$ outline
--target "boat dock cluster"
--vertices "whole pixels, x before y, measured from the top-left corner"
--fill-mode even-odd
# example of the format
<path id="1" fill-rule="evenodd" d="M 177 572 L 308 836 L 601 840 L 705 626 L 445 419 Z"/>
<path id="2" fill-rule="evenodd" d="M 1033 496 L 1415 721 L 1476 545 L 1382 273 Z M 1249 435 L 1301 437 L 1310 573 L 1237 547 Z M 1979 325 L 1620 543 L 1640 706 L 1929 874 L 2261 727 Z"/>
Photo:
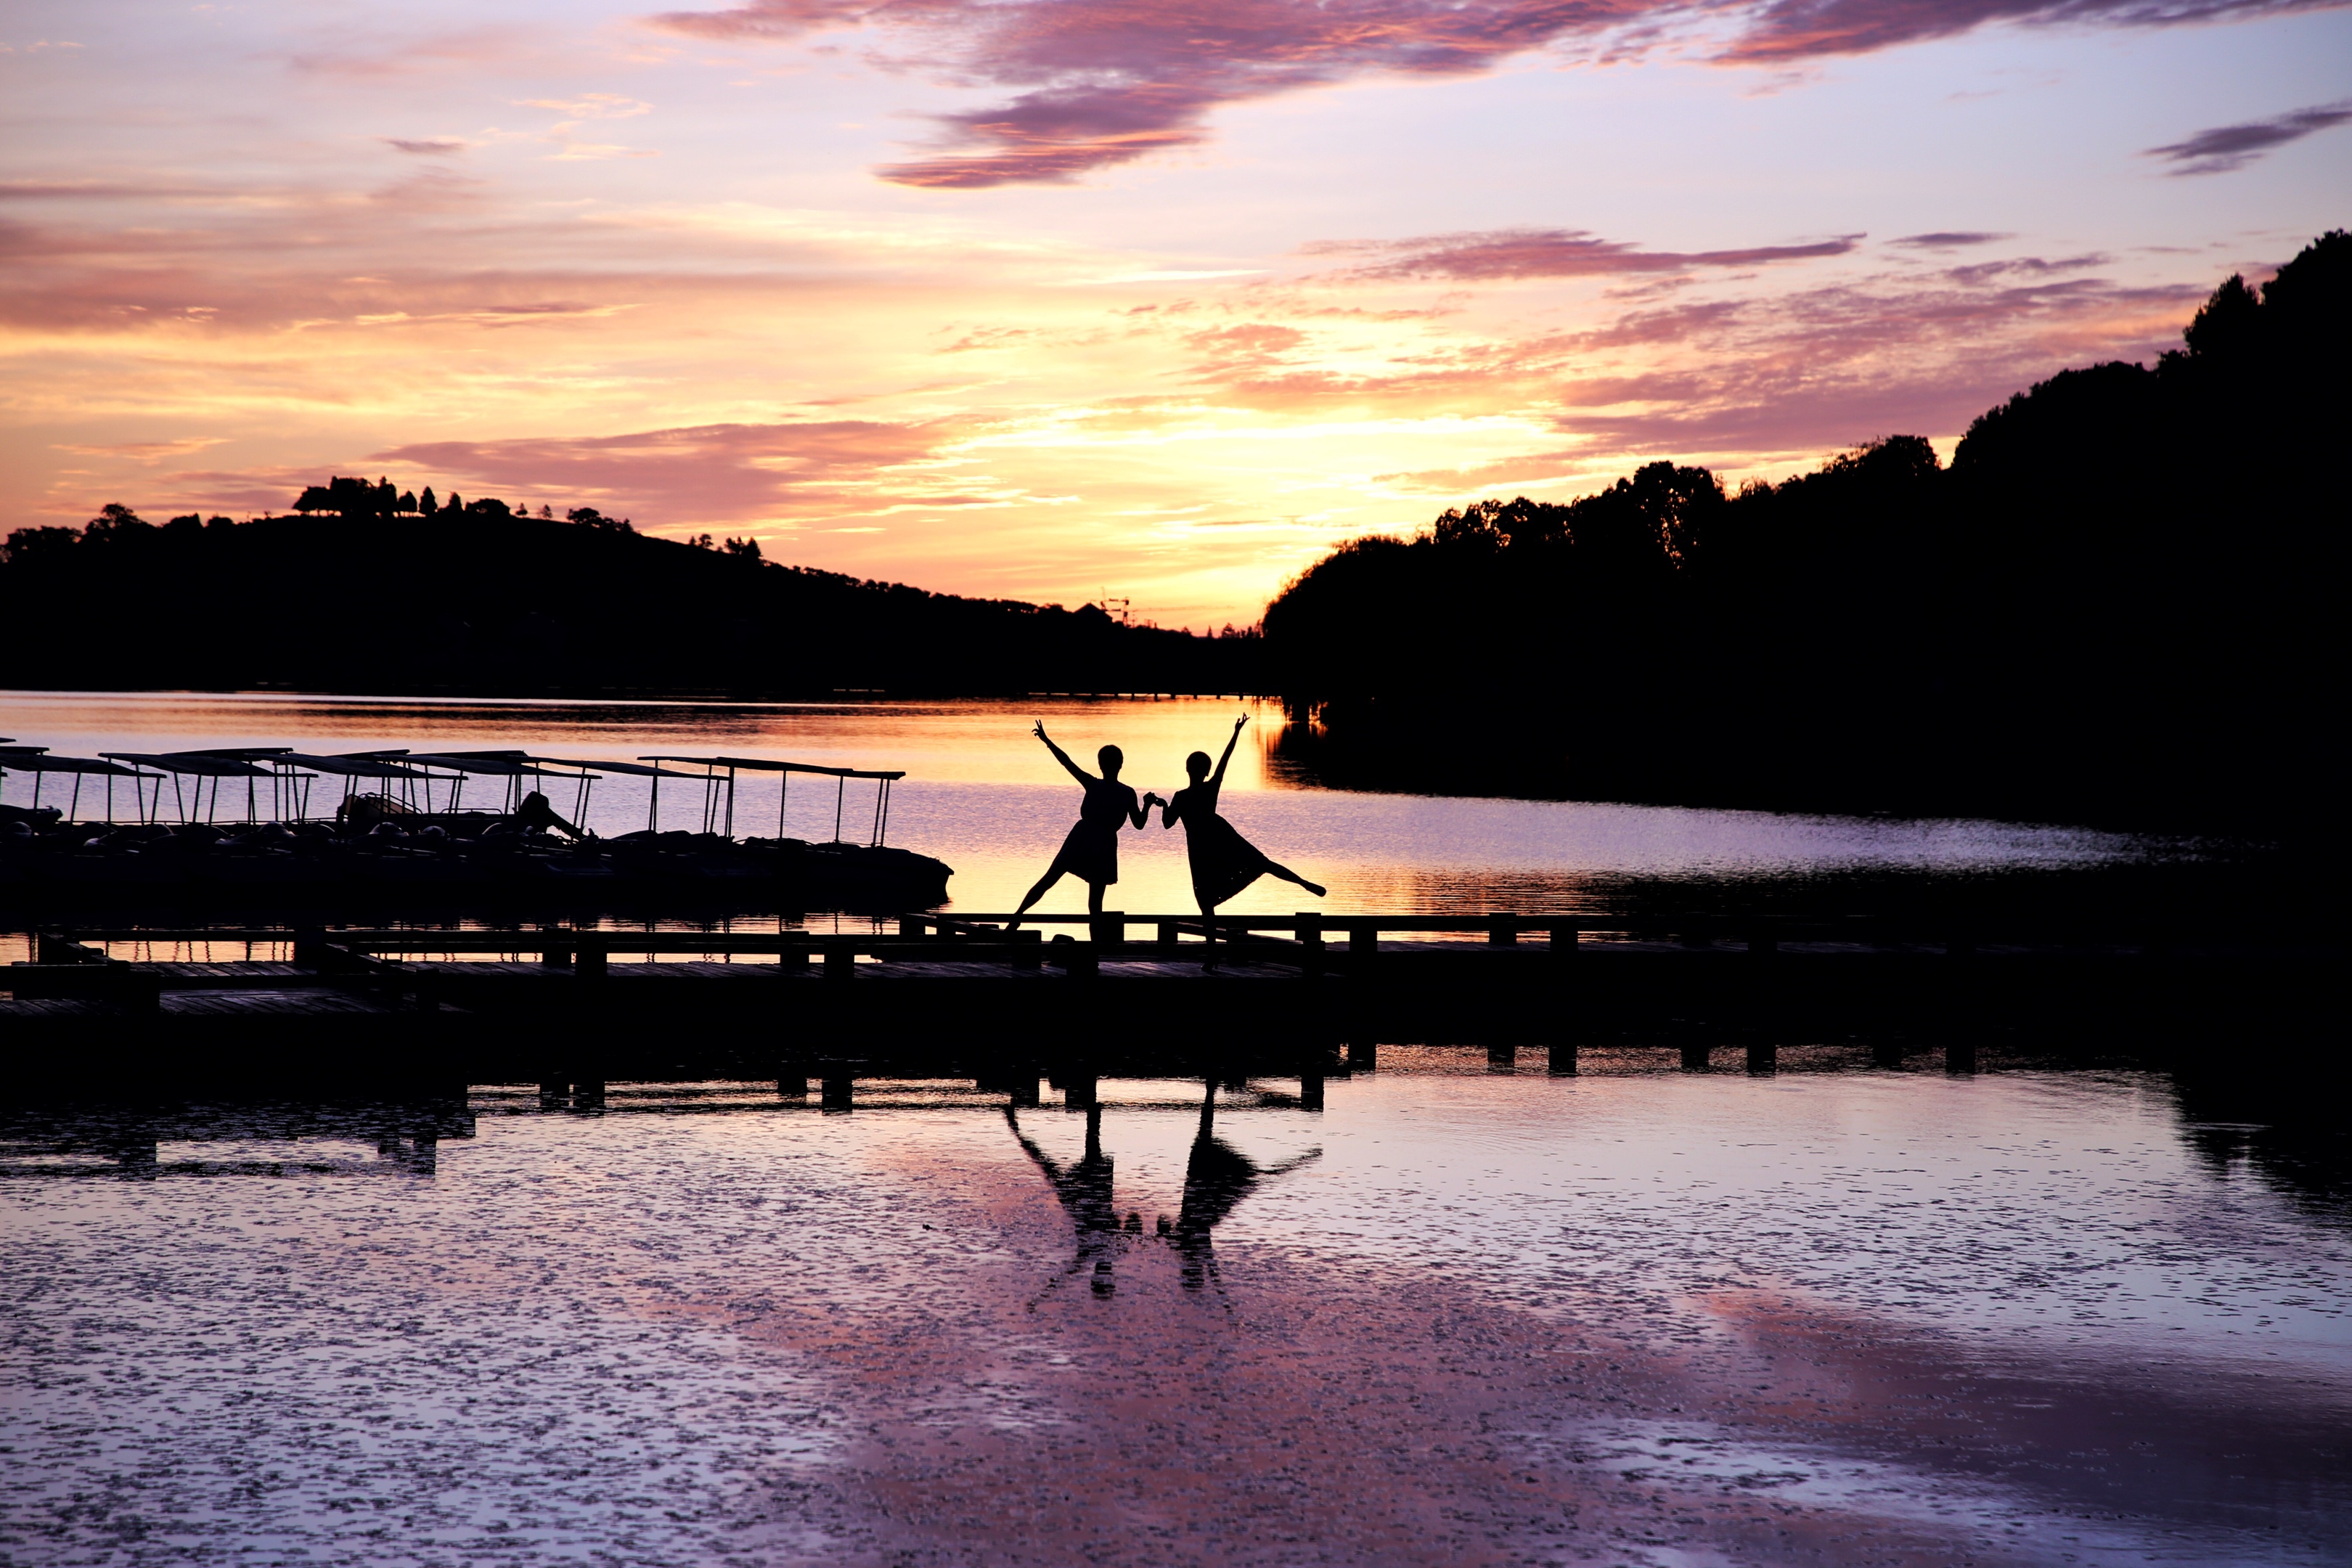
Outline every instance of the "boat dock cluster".
<path id="1" fill-rule="evenodd" d="M 530 889 L 616 893 L 722 887 L 849 907 L 923 908 L 944 900 L 950 869 L 938 859 L 887 846 L 890 786 L 904 774 L 762 758 L 659 754 L 632 762 L 540 756 L 520 750 L 316 752 L 278 746 L 66 757 L 39 747 L 0 742 L 0 894 L 198 894 Z M 836 784 L 832 838 L 814 841 L 786 837 L 782 791 L 775 836 L 735 837 L 735 781 L 743 772 L 814 774 Z M 646 826 L 606 839 L 583 826 L 593 787 L 608 774 L 647 780 Z M 864 843 L 844 837 L 849 781 L 871 782 L 872 812 Z M 664 827 L 660 792 L 665 779 L 698 807 L 691 828 Z M 31 781 L 24 805 L 5 802 L 5 783 L 20 774 Z M 549 800 L 551 788 L 563 800 L 568 817 Z"/>

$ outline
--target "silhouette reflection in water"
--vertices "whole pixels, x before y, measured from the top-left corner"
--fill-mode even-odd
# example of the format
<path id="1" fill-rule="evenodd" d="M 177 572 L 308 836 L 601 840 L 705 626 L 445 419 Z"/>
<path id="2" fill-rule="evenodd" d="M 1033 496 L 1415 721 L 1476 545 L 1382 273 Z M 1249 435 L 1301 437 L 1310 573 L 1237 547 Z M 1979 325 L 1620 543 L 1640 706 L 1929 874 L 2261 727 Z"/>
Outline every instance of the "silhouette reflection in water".
<path id="1" fill-rule="evenodd" d="M 1154 803 L 1161 805 L 1163 830 L 1185 823 L 1191 879 L 1211 945 L 1207 966 L 1214 965 L 1214 910 L 1265 874 L 1295 884 L 1319 898 L 1327 889 L 1271 859 L 1244 837 L 1217 811 L 1219 793 L 1238 737 L 1249 717 L 1238 717 L 1227 743 L 1213 772 L 1206 752 L 1193 752 L 1185 762 L 1191 784 L 1168 800 L 1148 793 L 1143 801 L 1146 813 Z"/>
<path id="2" fill-rule="evenodd" d="M 1265 1180 L 1284 1174 L 1320 1157 L 1320 1147 L 1272 1165 L 1259 1165 L 1214 1134 L 1217 1080 L 1206 1081 L 1198 1128 L 1189 1153 L 1180 1210 L 1172 1225 L 1161 1215 L 1151 1237 L 1144 1235 L 1139 1213 L 1129 1213 L 1122 1224 L 1114 1193 L 1113 1163 L 1101 1147 L 1102 1108 L 1097 1104 L 1087 1107 L 1085 1152 L 1079 1161 L 1065 1167 L 1022 1131 L 1015 1109 L 1007 1105 L 1003 1113 L 1017 1142 L 1047 1179 L 1071 1219 L 1076 1237 L 1073 1263 L 1045 1287 L 1047 1291 L 1074 1275 L 1087 1274 L 1095 1295 L 1107 1298 L 1116 1292 L 1116 1261 L 1125 1247 L 1151 1241 L 1172 1243 L 1180 1257 L 1183 1289 L 1198 1292 L 1216 1277 L 1213 1229 Z"/>

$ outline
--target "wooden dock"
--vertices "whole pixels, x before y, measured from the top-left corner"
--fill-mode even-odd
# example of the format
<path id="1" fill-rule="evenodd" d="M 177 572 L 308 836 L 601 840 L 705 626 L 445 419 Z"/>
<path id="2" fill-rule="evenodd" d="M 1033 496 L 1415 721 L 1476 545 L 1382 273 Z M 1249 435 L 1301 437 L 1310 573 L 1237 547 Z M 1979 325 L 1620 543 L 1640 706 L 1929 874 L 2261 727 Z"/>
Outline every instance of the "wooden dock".
<path id="1" fill-rule="evenodd" d="M 0 973 L 0 1055 L 9 1085 L 54 1084 L 94 1073 L 156 1082 L 291 1073 L 422 1082 L 601 1082 L 699 1077 L 788 1079 L 933 1069 L 979 1079 L 1010 1068 L 1212 1076 L 1244 1060 L 1259 1071 L 1316 1073 L 1373 1061 L 1382 1042 L 1542 1046 L 1571 1071 L 1580 1042 L 1742 1043 L 1753 1066 L 1769 1066 L 1779 1043 L 1847 1036 L 1936 1041 L 1964 1064 L 1988 1030 L 2147 1041 L 2255 1026 L 2281 1047 L 2315 1026 L 2340 964 L 2333 950 L 2034 931 L 1942 933 L 1885 922 L 1486 916 L 1220 917 L 1213 969 L 1199 916 L 1030 916 L 1031 929 L 1007 932 L 1005 917 L 922 913 L 859 934 L 520 929 L 80 931 L 41 934 L 35 961 Z M 277 955 L 232 963 L 153 962 L 113 956 L 114 948 L 252 944 Z"/>

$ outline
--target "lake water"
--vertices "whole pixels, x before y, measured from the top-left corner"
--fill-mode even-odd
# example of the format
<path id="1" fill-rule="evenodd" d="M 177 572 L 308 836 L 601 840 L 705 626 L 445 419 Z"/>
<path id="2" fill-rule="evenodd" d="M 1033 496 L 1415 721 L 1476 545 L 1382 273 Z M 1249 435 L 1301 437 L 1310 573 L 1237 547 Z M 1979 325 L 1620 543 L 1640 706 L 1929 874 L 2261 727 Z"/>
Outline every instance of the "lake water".
<path id="1" fill-rule="evenodd" d="M 1057 1101 L 1017 1111 L 964 1084 L 861 1084 L 846 1115 L 740 1084 L 614 1085 L 601 1110 L 547 1109 L 527 1087 L 473 1086 L 468 1104 L 0 1102 L 0 1563 L 1034 1564 L 2067 1563 L 2297 1563 L 2352 1561 L 2352 1236 L 2340 1131 L 2259 1038 L 2231 1038 L 2194 1074 L 1983 1052 L 1977 1073 L 1871 1068 L 1866 1040 L 1784 1044 L 1776 1075 L 1672 1071 L 1673 1053 L 1587 1046 L 1577 1075 L 1397 1044 L 1309 1110 L 1283 1079 L 1225 1087 L 1105 1078 L 1097 1116 Z M 577 757 L 718 751 L 906 770 L 890 838 L 949 860 L 959 907 L 1006 908 L 1052 855 L 1077 797 L 1026 730 L 1037 716 L 1079 757 L 1117 741 L 1137 785 L 1167 791 L 1241 709 L 1210 702 L 793 706 L 396 702 L 304 697 L 0 696 L 0 733 L 69 753 L 225 745 L 520 747 Z M 1802 885 L 2054 888 L 2209 863 L 2210 847 L 2059 827 L 1346 794 L 1301 786 L 1265 763 L 1277 712 L 1253 709 L 1226 795 L 1228 815 L 1270 854 L 1331 885 L 1330 910 L 1572 910 Z M 1128 836 L 1118 899 L 1136 911 L 1183 908 L 1182 846 L 1157 828 Z M 595 792 L 600 831 L 643 826 L 646 798 L 616 776 Z M 794 790 L 791 831 L 829 836 L 830 791 Z M 772 785 L 748 784 L 737 826 L 776 809 Z M 1282 912 L 1303 900 L 1262 884 L 1237 907 Z"/>
<path id="2" fill-rule="evenodd" d="M 824 1115 L 739 1086 L 637 1086 L 585 1114 L 484 1089 L 430 1152 L 372 1132 L 415 1113 L 358 1107 L 321 1135 L 316 1107 L 16 1110 L 5 1121 L 5 1360 L 0 1370 L 0 1557 L 12 1563 L 2316 1563 L 2352 1559 L 2346 1213 L 2218 1145 L 2168 1080 L 2131 1070 L 1860 1071 L 1848 1052 L 1790 1052 L 1776 1078 L 1655 1071 L 1654 1057 L 1587 1050 L 1578 1078 L 1490 1071 L 1483 1053 L 1393 1049 L 1309 1112 L 1275 1081 L 1222 1092 L 1203 1154 L 1199 1084 L 1104 1081 L 1095 1188 L 1138 1232 L 1075 1230 L 1087 1116 L 1053 1103 L 1014 1113 L 957 1085 L 862 1086 L 856 1111 Z M 152 1137 L 155 1163 L 132 1180 L 89 1152 Z"/>
<path id="3" fill-rule="evenodd" d="M 272 744 L 320 751 L 519 748 L 569 758 L 629 760 L 649 753 L 745 754 L 908 773 L 893 792 L 888 840 L 948 861 L 953 908 L 1010 910 L 1049 861 L 1076 816 L 1078 790 L 1028 731 L 1036 719 L 1087 768 L 1104 742 L 1123 748 L 1128 783 L 1166 795 L 1183 784 L 1186 753 L 1220 751 L 1236 715 L 1251 715 L 1234 757 L 1221 809 L 1268 855 L 1329 888 L 1330 912 L 1585 912 L 1633 885 L 1884 874 L 1950 878 L 2080 871 L 2183 858 L 2193 845 L 2079 828 L 1960 820 L 1879 819 L 1650 806 L 1348 793 L 1304 786 L 1269 766 L 1268 751 L 1284 721 L 1278 707 L 1202 700 L 781 705 L 391 700 L 266 695 L 0 693 L 0 734 L 69 755 Z M 1122 835 L 1121 878 L 1110 907 L 1149 912 L 1192 909 L 1181 834 L 1164 831 L 1154 824 Z M 746 776 L 737 789 L 737 831 L 773 833 L 782 804 L 787 833 L 814 839 L 835 836 L 836 789 L 803 776 L 781 801 L 777 778 Z M 648 781 L 612 774 L 590 795 L 589 826 L 610 836 L 648 824 Z M 1235 913 L 1286 913 L 1310 901 L 1297 888 L 1266 879 L 1226 906 Z M 698 827 L 702 786 L 669 781 L 660 799 L 662 827 Z M 872 828 L 872 786 L 851 783 L 841 805 L 842 833 L 863 840 Z M 1083 910 L 1084 886 L 1066 879 L 1041 909 Z M 28 804 L 33 780 L 11 774 L 6 799 Z"/>

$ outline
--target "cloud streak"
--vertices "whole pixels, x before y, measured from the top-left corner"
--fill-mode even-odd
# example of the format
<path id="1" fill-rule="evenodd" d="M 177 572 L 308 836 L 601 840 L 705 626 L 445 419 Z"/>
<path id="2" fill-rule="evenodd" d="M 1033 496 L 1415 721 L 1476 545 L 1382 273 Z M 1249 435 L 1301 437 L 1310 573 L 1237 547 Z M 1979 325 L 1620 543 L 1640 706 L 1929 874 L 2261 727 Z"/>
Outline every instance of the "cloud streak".
<path id="1" fill-rule="evenodd" d="M 1630 243 L 1603 239 L 1584 230 L 1528 228 L 1437 236 L 1388 241 L 1324 241 L 1301 247 L 1306 255 L 1363 255 L 1376 258 L 1336 275 L 1344 281 L 1431 279 L 1483 282 L 1689 271 L 1703 268 L 1745 268 L 1781 262 L 1837 257 L 1854 251 L 1862 235 L 1850 235 L 1802 245 L 1763 247 L 1688 253 L 1644 250 Z"/>
<path id="2" fill-rule="evenodd" d="M 370 455 L 368 464 L 441 474 L 466 486 L 517 494 L 551 492 L 613 503 L 653 517 L 761 520 L 875 507 L 875 488 L 898 468 L 930 457 L 950 433 L 936 426 L 874 421 L 807 421 L 768 424 L 727 424 L 644 431 L 604 437 L 435 441 L 394 447 Z M 917 476 L 891 487 L 921 491 L 926 484 Z M 954 497 L 943 496 L 926 504 L 954 505 Z"/>
<path id="3" fill-rule="evenodd" d="M 2271 151 L 2352 119 L 2352 100 L 2331 104 L 2304 109 L 2264 120 L 2203 130 L 2181 142 L 2147 150 L 2143 155 L 2164 160 L 2175 165 L 2168 173 L 2179 177 L 2227 173 L 2242 167 Z"/>
<path id="4" fill-rule="evenodd" d="M 668 32 L 739 43 L 787 40 L 847 28 L 893 29 L 919 35 L 919 56 L 956 81 L 1009 91 L 1009 99 L 986 108 L 934 116 L 940 132 L 929 154 L 879 168 L 886 182 L 949 190 L 1059 182 L 1205 141 L 1207 118 L 1223 105 L 1371 77 L 1442 78 L 1480 74 L 1529 50 L 1568 42 L 1613 55 L 1637 54 L 1666 38 L 1697 38 L 1722 63 L 1778 67 L 1958 35 L 1991 23 L 2147 27 L 2336 7 L 2347 0 L 751 0 L 732 9 L 667 12 L 649 20 Z"/>

